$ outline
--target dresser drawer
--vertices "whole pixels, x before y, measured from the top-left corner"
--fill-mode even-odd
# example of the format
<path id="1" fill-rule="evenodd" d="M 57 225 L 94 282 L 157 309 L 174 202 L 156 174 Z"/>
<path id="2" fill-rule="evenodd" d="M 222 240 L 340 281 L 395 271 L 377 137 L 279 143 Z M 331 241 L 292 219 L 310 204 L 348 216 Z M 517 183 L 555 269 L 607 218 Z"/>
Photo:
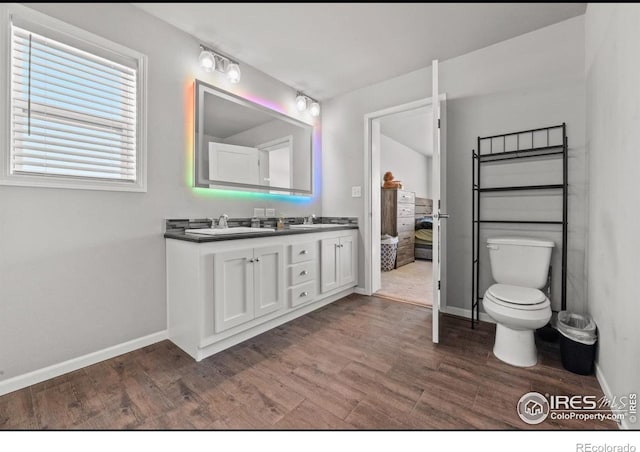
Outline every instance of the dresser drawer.
<path id="1" fill-rule="evenodd" d="M 398 247 L 413 247 L 415 243 L 415 236 L 413 231 L 410 231 L 406 232 L 402 232 L 398 234 Z"/>
<path id="2" fill-rule="evenodd" d="M 397 208 L 397 216 L 400 217 L 406 217 L 415 218 L 415 206 L 414 204 L 406 203 L 398 203 Z"/>
<path id="3" fill-rule="evenodd" d="M 415 259 L 414 246 L 413 245 L 409 246 L 399 246 L 397 251 L 397 255 L 396 266 L 398 267 L 412 262 L 416 260 Z"/>
<path id="4" fill-rule="evenodd" d="M 397 202 L 398 204 L 403 203 L 408 203 L 415 204 L 415 193 L 413 192 L 402 190 L 398 190 L 397 193 Z"/>
<path id="5" fill-rule="evenodd" d="M 413 232 L 415 229 L 415 220 L 414 218 L 404 217 L 399 217 L 397 220 L 397 228 L 398 234 L 400 234 L 404 232 Z"/>
<path id="6" fill-rule="evenodd" d="M 317 242 L 307 242 L 309 243 L 294 244 L 290 246 L 290 263 L 292 264 L 309 261 L 313 259 L 315 255 L 315 250 L 317 246 Z"/>
<path id="7" fill-rule="evenodd" d="M 310 261 L 310 262 L 301 263 L 290 267 L 289 281 L 291 286 L 294 286 L 311 280 L 316 279 L 316 268 L 314 262 Z"/>
<path id="8" fill-rule="evenodd" d="M 316 295 L 316 284 L 315 280 L 310 282 L 306 283 L 289 289 L 289 298 L 291 307 L 295 307 L 311 302 L 315 299 Z"/>

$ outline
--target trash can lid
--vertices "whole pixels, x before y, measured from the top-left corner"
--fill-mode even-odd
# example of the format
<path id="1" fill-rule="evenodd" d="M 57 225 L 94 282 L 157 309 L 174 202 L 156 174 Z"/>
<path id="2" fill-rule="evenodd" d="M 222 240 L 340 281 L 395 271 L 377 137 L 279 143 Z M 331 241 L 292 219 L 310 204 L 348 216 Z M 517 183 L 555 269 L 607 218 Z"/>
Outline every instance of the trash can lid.
<path id="1" fill-rule="evenodd" d="M 561 311 L 558 315 L 557 327 L 559 332 L 567 338 L 586 345 L 591 345 L 595 343 L 597 339 L 596 325 L 592 318 L 587 314 L 580 314 L 567 311 Z"/>

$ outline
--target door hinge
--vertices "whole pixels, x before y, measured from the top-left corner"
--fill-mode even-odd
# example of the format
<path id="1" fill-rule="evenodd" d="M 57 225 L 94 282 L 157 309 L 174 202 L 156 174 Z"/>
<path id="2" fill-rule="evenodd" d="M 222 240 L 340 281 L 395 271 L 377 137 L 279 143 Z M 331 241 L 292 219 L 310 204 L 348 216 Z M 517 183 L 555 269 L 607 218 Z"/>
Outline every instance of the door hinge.
<path id="1" fill-rule="evenodd" d="M 438 284 L 438 290 L 442 289 L 441 288 L 441 282 L 439 279 Z"/>
<path id="2" fill-rule="evenodd" d="M 441 121 L 439 118 L 438 121 L 437 126 L 439 130 L 441 126 Z"/>

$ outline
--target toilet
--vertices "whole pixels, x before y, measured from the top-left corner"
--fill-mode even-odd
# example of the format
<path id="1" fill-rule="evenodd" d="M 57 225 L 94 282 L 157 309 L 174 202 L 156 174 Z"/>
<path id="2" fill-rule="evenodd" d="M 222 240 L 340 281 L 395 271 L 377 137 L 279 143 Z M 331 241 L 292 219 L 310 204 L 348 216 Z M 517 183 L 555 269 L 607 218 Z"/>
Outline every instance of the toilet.
<path id="1" fill-rule="evenodd" d="M 497 324 L 495 342 L 493 352 L 497 358 L 513 366 L 524 367 L 534 366 L 537 362 L 537 351 L 534 339 L 534 331 L 548 324 L 552 314 L 550 301 L 540 289 L 546 286 L 552 250 L 554 246 L 553 241 L 522 237 L 496 237 L 487 240 L 492 276 L 496 283 L 488 288 L 482 300 L 483 309 Z"/>

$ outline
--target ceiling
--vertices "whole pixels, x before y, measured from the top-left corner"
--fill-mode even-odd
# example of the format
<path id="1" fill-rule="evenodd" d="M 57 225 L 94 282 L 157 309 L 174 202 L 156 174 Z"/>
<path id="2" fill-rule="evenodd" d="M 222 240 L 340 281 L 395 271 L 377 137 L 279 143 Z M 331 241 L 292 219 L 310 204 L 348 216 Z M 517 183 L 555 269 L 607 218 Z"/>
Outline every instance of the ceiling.
<path id="1" fill-rule="evenodd" d="M 385 117 L 380 120 L 380 133 L 412 149 L 417 152 L 427 156 L 433 156 L 433 148 L 432 141 L 433 137 L 431 124 L 432 120 L 432 108 L 429 106 Z"/>
<path id="2" fill-rule="evenodd" d="M 316 98 L 323 100 L 430 65 L 433 59 L 446 60 L 585 13 L 586 3 L 319 3 L 133 3 L 138 7 L 190 34 L 215 48 L 255 67 L 277 79 Z"/>

